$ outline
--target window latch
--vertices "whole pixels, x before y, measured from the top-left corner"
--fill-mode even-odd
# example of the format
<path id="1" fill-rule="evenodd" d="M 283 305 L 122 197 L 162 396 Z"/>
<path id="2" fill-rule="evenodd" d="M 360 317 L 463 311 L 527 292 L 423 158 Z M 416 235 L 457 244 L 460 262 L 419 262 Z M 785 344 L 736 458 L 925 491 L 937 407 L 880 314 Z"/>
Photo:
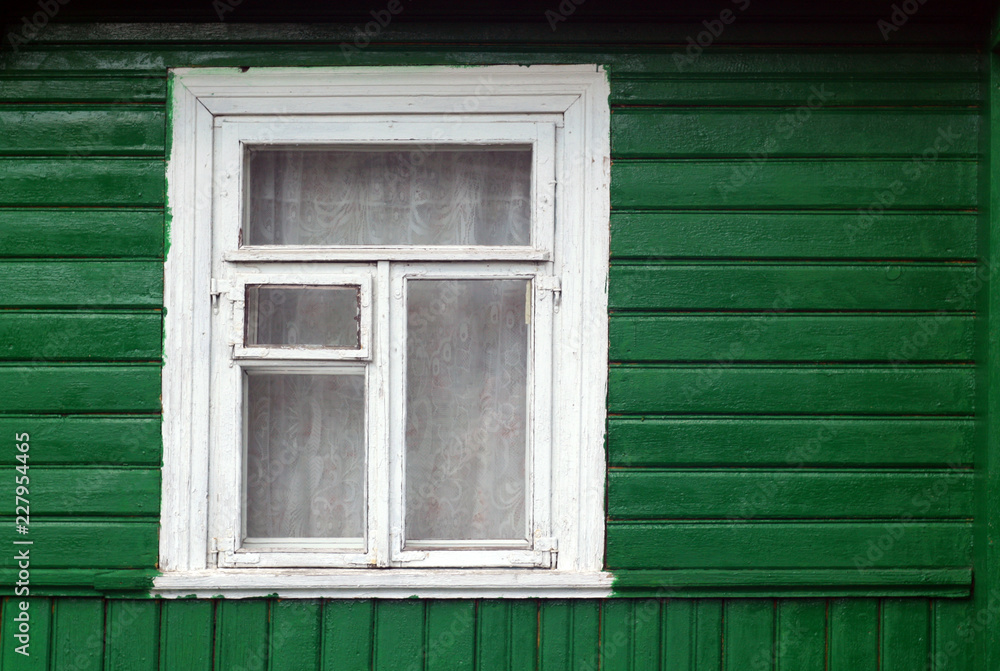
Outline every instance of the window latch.
<path id="1" fill-rule="evenodd" d="M 561 302 L 562 292 L 561 278 L 557 276 L 542 275 L 535 278 L 536 285 L 540 291 L 550 292 L 552 295 L 554 311 L 558 311 Z"/>

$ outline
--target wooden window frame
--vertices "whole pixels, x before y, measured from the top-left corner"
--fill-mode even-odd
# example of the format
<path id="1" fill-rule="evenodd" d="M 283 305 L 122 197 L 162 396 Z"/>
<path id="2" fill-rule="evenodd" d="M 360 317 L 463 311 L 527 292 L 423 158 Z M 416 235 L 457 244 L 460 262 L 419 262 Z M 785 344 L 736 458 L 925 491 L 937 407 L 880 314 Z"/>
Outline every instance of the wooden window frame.
<path id="1" fill-rule="evenodd" d="M 153 591 L 162 596 L 303 596 L 460 597 L 606 596 L 611 578 L 604 570 L 604 435 L 607 374 L 607 304 L 610 126 L 607 77 L 599 66 L 543 66 L 315 68 L 180 69 L 170 72 L 171 147 L 168 165 L 168 203 L 171 212 L 170 245 L 165 267 L 165 330 L 163 384 L 164 465 L 159 567 Z M 558 345 L 533 374 L 547 376 L 552 398 L 538 401 L 551 411 L 551 444 L 534 467 L 557 464 L 544 492 L 547 535 L 534 525 L 535 543 L 527 549 L 434 549 L 409 556 L 395 535 L 389 547 L 339 560 L 310 562 L 279 552 L 256 553 L 220 531 L 217 513 L 242 495 L 221 458 L 220 414 L 241 417 L 240 402 L 224 403 L 233 390 L 219 380 L 219 366 L 247 362 L 301 369 L 307 362 L 238 347 L 234 332 L 242 327 L 242 316 L 234 309 L 227 351 L 218 316 L 248 283 L 339 283 L 338 274 L 311 270 L 332 260 L 348 269 L 368 268 L 372 273 L 343 271 L 352 284 L 398 287 L 409 275 L 525 277 L 533 282 L 533 311 L 548 309 Z M 536 164 L 552 137 L 553 193 L 536 193 L 530 247 L 418 247 L 266 248 L 234 245 L 238 232 L 239 157 L 240 142 L 393 143 L 415 138 L 445 142 L 534 144 Z M 363 335 L 373 342 L 369 350 L 327 356 L 326 366 L 391 356 L 387 336 L 369 323 Z M 401 473 L 373 477 L 369 468 L 370 500 L 397 512 Z M 376 297 L 370 309 L 377 324 L 388 303 Z M 401 468 L 398 453 L 378 468 Z M 399 385 L 399 357 L 389 383 Z M 389 426 L 374 426 L 372 434 L 387 433 Z M 354 128 L 351 135 L 338 135 L 337 128 Z M 391 403 L 400 403 L 402 394 L 388 394 Z"/>

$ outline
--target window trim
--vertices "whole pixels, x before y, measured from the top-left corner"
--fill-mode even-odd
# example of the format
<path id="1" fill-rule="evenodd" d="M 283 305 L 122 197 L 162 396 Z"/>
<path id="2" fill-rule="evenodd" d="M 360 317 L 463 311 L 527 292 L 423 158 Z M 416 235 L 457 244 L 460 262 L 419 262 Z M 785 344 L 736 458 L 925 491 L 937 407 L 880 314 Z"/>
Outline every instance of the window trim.
<path id="1" fill-rule="evenodd" d="M 540 66 L 311 68 L 179 69 L 170 72 L 170 154 L 167 168 L 171 239 L 165 265 L 163 404 L 164 463 L 159 575 L 154 582 L 154 592 L 162 596 L 294 596 L 465 597 L 604 596 L 610 593 L 610 574 L 603 571 L 605 462 L 603 441 L 606 415 L 610 133 L 609 90 L 605 71 L 594 65 Z M 554 535 L 560 539 L 557 569 L 363 569 L 211 569 L 209 554 L 230 549 L 210 546 L 208 536 L 210 396 L 205 364 L 210 358 L 209 328 L 212 306 L 212 242 L 213 192 L 225 186 L 215 183 L 213 136 L 223 118 L 294 115 L 409 115 L 446 114 L 460 124 L 502 119 L 555 119 L 564 137 L 557 156 L 559 188 L 555 254 L 563 294 L 579 299 L 563 301 L 557 318 L 573 329 L 574 339 L 558 348 L 554 389 L 580 389 L 579 395 L 554 394 L 553 415 L 560 446 L 553 445 L 553 459 L 566 458 L 552 484 Z M 357 261 L 388 258 L 376 251 L 359 250 Z M 403 258 L 414 258 L 413 250 L 392 250 Z M 418 258 L 434 258 L 433 250 Z"/>

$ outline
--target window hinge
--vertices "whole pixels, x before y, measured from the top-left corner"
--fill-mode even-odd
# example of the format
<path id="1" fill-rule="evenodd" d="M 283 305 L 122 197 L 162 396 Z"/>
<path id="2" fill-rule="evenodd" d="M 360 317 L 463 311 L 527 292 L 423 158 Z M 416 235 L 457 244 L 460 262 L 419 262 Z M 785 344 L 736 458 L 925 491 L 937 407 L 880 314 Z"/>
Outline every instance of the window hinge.
<path id="1" fill-rule="evenodd" d="M 208 563 L 210 567 L 217 568 L 219 567 L 218 560 L 218 542 L 217 538 L 213 537 L 209 539 Z"/>
<path id="2" fill-rule="evenodd" d="M 547 555 L 549 568 L 557 568 L 558 552 L 558 539 L 554 537 L 542 537 L 535 540 L 534 551 L 544 566 L 544 561 Z"/>
<path id="3" fill-rule="evenodd" d="M 229 284 L 212 277 L 210 283 L 210 294 L 212 305 L 213 314 L 218 314 L 219 306 L 219 300 L 222 295 L 229 295 L 231 288 Z"/>
<path id="4" fill-rule="evenodd" d="M 553 307 L 557 312 L 561 303 L 562 291 L 561 278 L 557 276 L 542 275 L 535 278 L 537 287 L 541 291 L 546 291 L 551 293 L 553 298 Z"/>

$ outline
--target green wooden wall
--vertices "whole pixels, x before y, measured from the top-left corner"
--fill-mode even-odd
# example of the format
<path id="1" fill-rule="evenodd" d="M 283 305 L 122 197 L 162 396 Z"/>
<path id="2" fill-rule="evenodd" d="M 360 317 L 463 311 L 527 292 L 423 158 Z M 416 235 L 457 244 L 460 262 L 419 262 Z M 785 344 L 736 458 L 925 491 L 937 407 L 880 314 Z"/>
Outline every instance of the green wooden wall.
<path id="1" fill-rule="evenodd" d="M 914 598 L 671 599 L 454 601 L 182 600 L 175 601 L 56 598 L 34 601 L 44 616 L 35 622 L 31 660 L 17 659 L 5 641 L 0 655 L 0 668 L 18 670 L 213 671 L 369 671 L 766 671 L 963 671 L 975 669 L 969 644 L 975 632 L 975 616 L 967 600 Z M 3 611 L 3 640 L 10 635 L 9 617 Z"/>
<path id="2" fill-rule="evenodd" d="M 384 44 L 351 53 L 350 65 L 598 62 L 611 71 L 613 148 L 607 562 L 622 598 L 603 601 L 160 601 L 111 598 L 140 592 L 155 572 L 160 463 L 159 416 L 167 67 L 200 65 L 345 65 L 339 38 L 251 40 L 223 31 L 198 39 L 179 31 L 133 38 L 55 29 L 25 50 L 0 55 L 0 435 L 31 433 L 33 572 L 38 651 L 29 662 L 12 656 L 9 599 L 0 613 L 0 669 L 639 669 L 895 669 L 969 669 L 978 615 L 971 602 L 972 564 L 977 218 L 982 56 L 952 49 L 712 48 L 679 68 L 676 47 L 623 47 L 608 39 L 466 45 Z M 0 542 L 11 548 L 13 501 L 3 498 Z M 0 478 L 12 479 L 14 450 L 0 450 Z M 11 585 L 14 566 L 4 552 L 0 580 Z"/>

